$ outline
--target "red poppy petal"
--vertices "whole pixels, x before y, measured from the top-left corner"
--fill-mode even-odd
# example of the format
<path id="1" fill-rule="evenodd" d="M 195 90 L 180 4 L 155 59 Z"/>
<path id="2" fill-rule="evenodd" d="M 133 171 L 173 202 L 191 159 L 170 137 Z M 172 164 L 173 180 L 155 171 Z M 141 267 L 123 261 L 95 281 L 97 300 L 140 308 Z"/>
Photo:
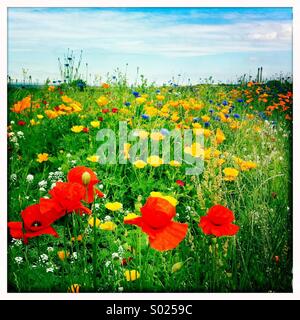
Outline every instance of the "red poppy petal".
<path id="1" fill-rule="evenodd" d="M 28 243 L 28 239 L 31 238 L 39 236 L 45 234 L 51 235 L 55 237 L 59 237 L 58 233 L 57 233 L 53 227 L 49 226 L 39 231 L 33 232 L 28 232 L 24 234 L 24 242 L 27 243 Z"/>
<path id="2" fill-rule="evenodd" d="M 142 227 L 142 225 L 144 225 L 142 217 L 136 217 L 132 219 L 128 219 L 124 220 L 124 224 L 136 225 L 140 227 Z"/>
<path id="3" fill-rule="evenodd" d="M 200 218 L 200 222 L 198 226 L 202 228 L 203 233 L 208 235 L 212 234 L 211 230 L 212 226 L 213 226 L 208 217 L 209 216 L 204 216 Z"/>
<path id="4" fill-rule="evenodd" d="M 49 199 L 41 198 L 39 203 L 40 205 L 40 211 L 42 216 L 48 219 L 50 225 L 50 223 L 52 223 L 66 214 L 66 210 L 65 210 L 60 206 L 58 202 L 52 199 Z"/>
<path id="5" fill-rule="evenodd" d="M 81 215 L 85 213 L 86 214 L 90 215 L 92 212 L 90 209 L 82 205 L 82 206 L 75 210 L 76 212 L 77 213 Z"/>
<path id="6" fill-rule="evenodd" d="M 95 191 L 98 197 L 102 198 L 106 195 L 99 190 L 100 189 L 95 188 Z"/>
<path id="7" fill-rule="evenodd" d="M 173 249 L 178 246 L 178 245 L 185 237 L 187 232 L 188 226 L 187 224 L 172 221 L 169 225 L 164 228 L 159 232 L 157 232 L 154 238 L 150 237 L 149 238 L 150 246 L 155 249 L 160 251 L 164 251 Z"/>
<path id="8" fill-rule="evenodd" d="M 15 238 L 16 239 L 22 239 L 24 235 L 23 233 L 22 226 L 22 222 L 9 222 L 8 225 L 11 237 Z"/>
<path id="9" fill-rule="evenodd" d="M 212 234 L 218 237 L 223 236 L 230 236 L 234 235 L 238 232 L 239 228 L 239 227 L 233 224 L 225 224 L 227 225 L 217 226 L 213 226 L 211 230 Z"/>

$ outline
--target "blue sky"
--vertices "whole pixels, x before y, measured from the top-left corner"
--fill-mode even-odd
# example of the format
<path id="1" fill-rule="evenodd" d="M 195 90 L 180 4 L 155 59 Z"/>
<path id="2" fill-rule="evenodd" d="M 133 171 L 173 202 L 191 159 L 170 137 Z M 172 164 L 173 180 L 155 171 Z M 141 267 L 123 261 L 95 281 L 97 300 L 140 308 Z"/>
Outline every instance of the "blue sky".
<path id="1" fill-rule="evenodd" d="M 146 78 L 157 83 L 164 83 L 181 73 L 180 81 L 185 82 L 190 78 L 193 84 L 211 76 L 217 81 L 235 80 L 237 76 L 247 73 L 255 75 L 258 66 L 264 66 L 264 76 L 271 76 L 278 72 L 292 73 L 292 10 L 287 8 L 131 8 L 10 8 L 8 12 L 8 73 L 14 78 L 22 79 L 22 68 L 27 69 L 32 78 L 43 81 L 48 77 L 52 80 L 60 79 L 57 58 L 63 56 L 70 47 L 77 57 L 83 48 L 83 66 L 81 71 L 85 78 L 85 63 L 88 62 L 88 72 L 93 80 L 95 76 L 105 79 L 107 73 L 113 74 L 117 68 L 126 73 L 131 83 L 135 80 L 137 67 Z"/>

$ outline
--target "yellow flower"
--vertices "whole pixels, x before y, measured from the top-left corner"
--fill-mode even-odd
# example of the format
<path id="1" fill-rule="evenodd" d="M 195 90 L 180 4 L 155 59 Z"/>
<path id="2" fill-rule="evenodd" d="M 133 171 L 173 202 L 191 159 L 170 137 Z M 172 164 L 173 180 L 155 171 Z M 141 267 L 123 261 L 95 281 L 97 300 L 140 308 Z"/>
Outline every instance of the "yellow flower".
<path id="1" fill-rule="evenodd" d="M 212 135 L 210 134 L 212 133 L 211 130 L 207 129 L 204 129 L 203 132 L 204 136 L 207 138 Z"/>
<path id="2" fill-rule="evenodd" d="M 148 164 L 142 160 L 138 160 L 133 163 L 133 164 L 136 168 L 141 169 L 143 168 Z"/>
<path id="3" fill-rule="evenodd" d="M 233 168 L 228 167 L 223 170 L 223 172 L 225 176 L 224 180 L 227 181 L 234 181 L 237 177 L 239 173 L 239 171 Z"/>
<path id="4" fill-rule="evenodd" d="M 210 160 L 211 158 L 211 150 L 212 149 L 208 148 L 204 150 L 204 159 L 206 160 Z"/>
<path id="5" fill-rule="evenodd" d="M 48 89 L 49 92 L 53 92 L 55 89 L 55 87 L 53 86 L 49 86 Z"/>
<path id="6" fill-rule="evenodd" d="M 134 270 L 126 270 L 124 273 L 124 275 L 127 281 L 134 281 L 139 278 L 140 278 L 140 273 L 138 271 Z"/>
<path id="7" fill-rule="evenodd" d="M 143 104 L 146 100 L 146 98 L 142 97 L 137 97 L 135 101 L 139 104 Z"/>
<path id="8" fill-rule="evenodd" d="M 108 210 L 113 211 L 117 211 L 121 209 L 122 209 L 123 206 L 122 203 L 118 202 L 109 202 L 105 204 L 105 206 Z"/>
<path id="9" fill-rule="evenodd" d="M 68 292 L 73 293 L 79 293 L 80 289 L 80 285 L 78 284 L 73 284 L 68 288 Z"/>
<path id="10" fill-rule="evenodd" d="M 253 169 L 257 167 L 257 164 L 251 161 L 243 161 L 240 165 L 241 170 L 243 171 L 247 171 L 251 169 Z"/>
<path id="11" fill-rule="evenodd" d="M 72 132 L 77 133 L 81 132 L 84 128 L 84 126 L 80 125 L 76 125 L 75 127 L 74 125 L 71 129 Z"/>
<path id="12" fill-rule="evenodd" d="M 97 218 L 94 218 L 93 216 L 89 217 L 88 222 L 88 223 L 92 228 L 94 225 L 94 223 L 96 227 L 99 227 L 101 223 L 101 220 Z"/>
<path id="13" fill-rule="evenodd" d="M 233 130 L 238 130 L 236 129 L 240 128 L 240 125 L 237 121 L 233 121 L 230 125 L 229 127 Z"/>
<path id="14" fill-rule="evenodd" d="M 72 103 L 73 101 L 73 99 L 65 95 L 61 97 L 62 101 L 65 103 Z"/>
<path id="15" fill-rule="evenodd" d="M 100 121 L 91 121 L 90 123 L 92 127 L 97 128 L 101 127 L 100 126 Z"/>
<path id="16" fill-rule="evenodd" d="M 181 166 L 181 163 L 175 160 L 171 160 L 169 163 L 170 165 L 174 167 L 178 167 Z"/>
<path id="17" fill-rule="evenodd" d="M 41 153 L 43 154 L 38 154 L 37 157 L 37 161 L 40 163 L 48 161 L 49 158 L 47 157 L 49 156 L 48 153 Z"/>
<path id="18" fill-rule="evenodd" d="M 193 143 L 192 146 L 188 146 L 184 148 L 184 152 L 189 154 L 193 156 L 194 157 L 203 157 L 204 153 L 204 151 L 202 147 L 199 143 Z"/>
<path id="19" fill-rule="evenodd" d="M 220 167 L 224 162 L 225 164 L 225 160 L 223 159 L 218 159 L 217 163 Z"/>
<path id="20" fill-rule="evenodd" d="M 99 158 L 99 156 L 95 155 L 93 155 L 86 158 L 86 159 L 91 162 L 95 162 L 93 163 L 98 162 Z"/>
<path id="21" fill-rule="evenodd" d="M 45 117 L 43 115 L 39 114 L 37 116 L 38 119 L 43 119 Z"/>
<path id="22" fill-rule="evenodd" d="M 38 123 L 40 122 L 36 122 L 33 118 L 32 120 L 31 118 L 30 123 L 32 126 L 40 124 Z"/>
<path id="23" fill-rule="evenodd" d="M 139 130 L 138 133 L 139 138 L 143 140 L 147 138 L 149 134 L 147 131 L 143 130 Z"/>
<path id="24" fill-rule="evenodd" d="M 153 167 L 158 167 L 164 163 L 162 158 L 161 158 L 158 156 L 154 155 L 147 158 L 147 163 Z"/>
<path id="25" fill-rule="evenodd" d="M 210 121 L 210 117 L 206 115 L 202 116 L 201 119 L 205 122 L 209 122 Z"/>
<path id="26" fill-rule="evenodd" d="M 124 221 L 131 220 L 136 218 L 139 217 L 139 216 L 134 213 L 130 213 L 128 214 L 124 217 Z"/>
<path id="27" fill-rule="evenodd" d="M 100 229 L 108 231 L 112 231 L 115 230 L 116 226 L 116 224 L 111 221 L 107 221 L 105 222 L 100 224 Z"/>
<path id="28" fill-rule="evenodd" d="M 164 135 L 162 133 L 158 132 L 153 132 L 150 134 L 150 138 L 153 140 L 157 141 L 162 140 L 164 139 Z"/>
<path id="29" fill-rule="evenodd" d="M 222 130 L 218 128 L 217 127 L 216 136 L 216 141 L 219 145 L 221 143 L 226 139 L 224 134 Z"/>
<path id="30" fill-rule="evenodd" d="M 162 95 L 158 95 L 157 94 L 156 99 L 160 101 L 164 100 L 165 97 Z"/>
<path id="31" fill-rule="evenodd" d="M 54 119 L 58 117 L 58 113 L 56 111 L 50 110 L 46 110 L 44 111 L 46 115 L 49 119 Z"/>
<path id="32" fill-rule="evenodd" d="M 160 192 L 154 192 L 154 191 L 150 193 L 150 196 L 153 197 L 161 198 L 167 200 L 169 203 L 175 207 L 178 203 L 177 199 L 173 198 L 175 197 L 170 196 L 166 196 L 164 195 Z"/>
<path id="33" fill-rule="evenodd" d="M 193 128 L 197 129 L 201 129 L 202 127 L 203 126 L 199 123 L 195 122 L 196 123 L 192 123 Z"/>
<path id="34" fill-rule="evenodd" d="M 159 112 L 159 110 L 157 108 L 150 106 L 144 108 L 146 114 L 150 116 L 151 117 L 152 117 L 156 116 Z"/>
<path id="35" fill-rule="evenodd" d="M 96 102 L 100 107 L 105 106 L 107 105 L 109 101 L 107 97 L 103 96 L 100 96 L 96 101 Z"/>
<path id="36" fill-rule="evenodd" d="M 235 162 L 236 163 L 239 165 L 241 165 L 244 161 L 240 158 L 234 156 L 233 159 Z"/>
<path id="37" fill-rule="evenodd" d="M 70 253 L 63 250 L 62 251 L 58 251 L 57 254 L 59 259 L 63 261 L 70 255 Z"/>
<path id="38" fill-rule="evenodd" d="M 177 113 L 175 113 L 171 116 L 171 120 L 174 122 L 177 122 L 180 118 Z"/>

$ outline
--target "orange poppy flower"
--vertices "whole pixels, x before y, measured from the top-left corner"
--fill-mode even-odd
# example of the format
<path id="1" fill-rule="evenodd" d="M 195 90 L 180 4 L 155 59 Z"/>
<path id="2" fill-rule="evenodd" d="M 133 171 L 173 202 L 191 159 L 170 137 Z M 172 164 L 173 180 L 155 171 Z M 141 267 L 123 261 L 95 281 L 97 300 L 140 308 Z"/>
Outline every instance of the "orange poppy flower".
<path id="1" fill-rule="evenodd" d="M 139 226 L 149 237 L 150 246 L 156 250 L 163 251 L 174 249 L 184 238 L 186 236 L 188 224 L 172 221 L 176 214 L 176 208 L 168 200 L 158 197 L 149 197 L 145 205 L 140 209 L 142 216 L 124 220 L 124 224 L 131 224 Z"/>
<path id="2" fill-rule="evenodd" d="M 104 195 L 101 191 L 94 187 L 99 181 L 95 173 L 90 169 L 84 166 L 77 166 L 69 171 L 67 178 L 69 182 L 73 183 L 77 183 L 83 185 L 85 188 L 85 194 L 83 199 L 88 203 L 92 203 L 94 200 L 95 193 L 96 194 L 100 197 L 104 197 Z"/>
<path id="3" fill-rule="evenodd" d="M 31 107 L 31 96 L 28 96 L 24 98 L 16 103 L 15 103 L 11 109 L 11 111 L 16 113 L 20 113 L 26 109 L 27 109 Z"/>

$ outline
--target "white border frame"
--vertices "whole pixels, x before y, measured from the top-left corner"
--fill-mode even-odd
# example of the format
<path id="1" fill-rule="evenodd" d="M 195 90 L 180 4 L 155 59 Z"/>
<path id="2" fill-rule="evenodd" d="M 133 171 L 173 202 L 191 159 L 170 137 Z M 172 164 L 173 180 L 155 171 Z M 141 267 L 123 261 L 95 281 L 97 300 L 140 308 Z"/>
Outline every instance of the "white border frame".
<path id="1" fill-rule="evenodd" d="M 112 0 L 108 1 L 94 0 L 53 0 L 49 2 L 42 0 L 1 0 L 0 9 L 1 56 L 0 65 L 0 105 L 2 109 L 0 115 L 1 128 L 0 149 L 0 162 L 2 166 L 0 173 L 1 190 L 0 195 L 1 210 L 0 223 L 0 299 L 7 300 L 46 300 L 50 299 L 65 300 L 209 300 L 213 299 L 220 300 L 281 300 L 300 299 L 300 211 L 299 198 L 296 193 L 298 189 L 300 180 L 299 151 L 297 143 L 300 139 L 299 133 L 300 123 L 300 112 L 297 103 L 300 99 L 300 72 L 299 68 L 300 46 L 300 7 L 299 0 L 254 0 L 250 1 L 244 0 L 230 0 L 226 1 L 220 0 L 139 0 Z M 293 121 L 294 125 L 293 134 L 293 293 L 84 293 L 80 294 L 62 293 L 7 293 L 7 182 L 7 171 L 2 168 L 7 166 L 7 146 L 6 142 L 7 136 L 7 112 L 6 108 L 7 102 L 7 7 L 293 7 L 293 65 L 294 99 Z"/>

